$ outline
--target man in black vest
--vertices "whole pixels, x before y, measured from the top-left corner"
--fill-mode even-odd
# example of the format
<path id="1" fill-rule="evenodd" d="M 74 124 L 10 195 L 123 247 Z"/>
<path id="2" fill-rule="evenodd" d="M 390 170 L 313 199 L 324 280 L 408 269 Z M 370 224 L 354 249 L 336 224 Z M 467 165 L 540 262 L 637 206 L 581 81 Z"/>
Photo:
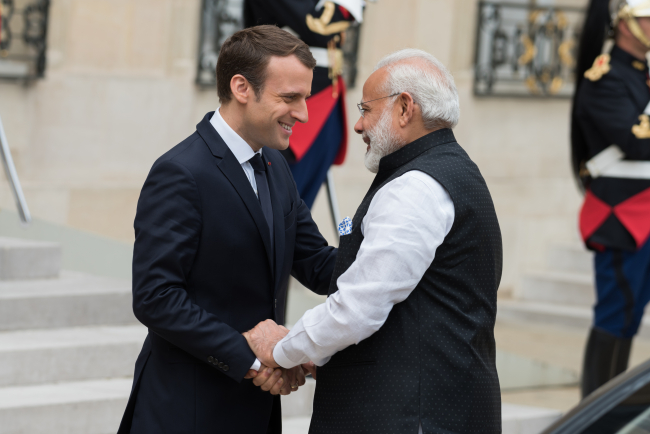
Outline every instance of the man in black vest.
<path id="1" fill-rule="evenodd" d="M 263 364 L 288 368 L 312 360 L 318 367 L 316 373 L 318 378 L 310 434 L 379 433 L 501 433 L 500 389 L 495 364 L 494 326 L 496 313 L 496 297 L 502 270 L 502 246 L 499 226 L 491 197 L 480 171 L 455 140 L 452 130 L 459 118 L 458 96 L 452 76 L 438 60 L 423 51 L 408 49 L 383 58 L 364 85 L 361 117 L 355 127 L 368 146 L 365 162 L 368 169 L 378 174 L 350 224 L 343 224 L 339 251 L 327 302 L 307 312 L 288 334 L 269 320 L 244 335 Z"/>

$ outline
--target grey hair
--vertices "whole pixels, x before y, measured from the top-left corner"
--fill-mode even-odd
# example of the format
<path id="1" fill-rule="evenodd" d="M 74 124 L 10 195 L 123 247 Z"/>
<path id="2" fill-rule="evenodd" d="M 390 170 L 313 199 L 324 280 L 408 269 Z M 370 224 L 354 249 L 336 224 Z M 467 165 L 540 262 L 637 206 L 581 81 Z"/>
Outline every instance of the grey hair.
<path id="1" fill-rule="evenodd" d="M 383 57 L 376 66 L 374 71 L 386 67 L 389 75 L 384 85 L 384 91 L 390 94 L 406 92 L 410 94 L 414 101 L 421 109 L 425 128 L 429 129 L 448 128 L 454 128 L 458 123 L 460 114 L 459 99 L 453 76 L 442 63 L 429 53 L 418 49 L 404 49 Z M 425 68 L 409 60 L 420 60 L 430 67 Z"/>

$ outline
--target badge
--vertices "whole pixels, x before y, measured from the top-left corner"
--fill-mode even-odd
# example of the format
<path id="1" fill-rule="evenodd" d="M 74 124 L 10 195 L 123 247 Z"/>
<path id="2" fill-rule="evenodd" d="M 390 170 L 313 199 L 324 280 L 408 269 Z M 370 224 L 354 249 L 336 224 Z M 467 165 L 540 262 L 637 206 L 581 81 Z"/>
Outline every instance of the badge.
<path id="1" fill-rule="evenodd" d="M 609 54 L 602 54 L 596 58 L 592 67 L 584 73 L 584 77 L 594 82 L 599 80 L 611 70 L 610 63 L 611 58 Z"/>
<path id="2" fill-rule="evenodd" d="M 647 114 L 643 114 L 638 117 L 640 121 L 639 125 L 635 125 L 632 127 L 632 131 L 636 138 L 641 139 L 646 139 L 650 138 L 650 118 Z"/>
<path id="3" fill-rule="evenodd" d="M 646 66 L 643 62 L 636 60 L 635 59 L 632 63 L 632 66 L 636 69 L 640 71 L 644 71 L 646 67 Z"/>

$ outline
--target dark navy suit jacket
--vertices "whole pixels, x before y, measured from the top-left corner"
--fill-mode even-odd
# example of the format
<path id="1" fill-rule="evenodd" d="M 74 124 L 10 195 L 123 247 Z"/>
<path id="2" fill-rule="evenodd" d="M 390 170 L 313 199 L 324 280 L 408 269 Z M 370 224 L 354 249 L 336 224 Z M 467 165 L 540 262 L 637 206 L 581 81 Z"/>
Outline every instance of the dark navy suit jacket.
<path id="1" fill-rule="evenodd" d="M 243 379 L 256 358 L 241 334 L 268 318 L 283 324 L 287 281 L 290 274 L 316 293 L 327 294 L 337 251 L 328 246 L 299 196 L 287 164 L 278 151 L 264 148 L 273 212 L 274 231 L 273 246 L 261 206 L 240 164 L 210 123 L 211 112 L 197 126 L 197 131 L 155 162 L 142 189 L 137 208 L 133 265 L 133 307 L 136 317 L 150 330 L 136 364 L 133 389 L 118 433 L 266 433 L 273 413 L 273 421 L 279 418 L 279 401 Z"/>

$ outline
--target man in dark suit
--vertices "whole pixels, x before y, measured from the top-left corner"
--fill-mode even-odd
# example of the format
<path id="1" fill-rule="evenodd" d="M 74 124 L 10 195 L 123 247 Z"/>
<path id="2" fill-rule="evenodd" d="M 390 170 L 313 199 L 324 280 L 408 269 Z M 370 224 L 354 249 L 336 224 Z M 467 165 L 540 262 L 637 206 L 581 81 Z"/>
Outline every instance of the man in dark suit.
<path id="1" fill-rule="evenodd" d="M 136 317 L 150 330 L 136 364 L 133 389 L 118 433 L 281 433 L 280 399 L 255 386 L 264 383 L 276 393 L 301 384 L 301 367 L 269 379 L 265 368 L 253 382 L 242 380 L 255 374 L 248 371 L 260 366 L 242 334 L 264 319 L 284 322 L 285 288 L 290 273 L 315 293 L 327 294 L 337 251 L 327 245 L 300 198 L 286 162 L 278 151 L 287 148 L 293 124 L 308 121 L 306 99 L 310 93 L 314 60 L 306 44 L 275 26 L 261 26 L 237 32 L 223 44 L 217 66 L 218 95 L 222 105 L 215 113 L 208 113 L 197 126 L 197 131 L 159 158 L 154 164 L 143 187 L 137 208 L 133 265 L 133 306 Z"/>

